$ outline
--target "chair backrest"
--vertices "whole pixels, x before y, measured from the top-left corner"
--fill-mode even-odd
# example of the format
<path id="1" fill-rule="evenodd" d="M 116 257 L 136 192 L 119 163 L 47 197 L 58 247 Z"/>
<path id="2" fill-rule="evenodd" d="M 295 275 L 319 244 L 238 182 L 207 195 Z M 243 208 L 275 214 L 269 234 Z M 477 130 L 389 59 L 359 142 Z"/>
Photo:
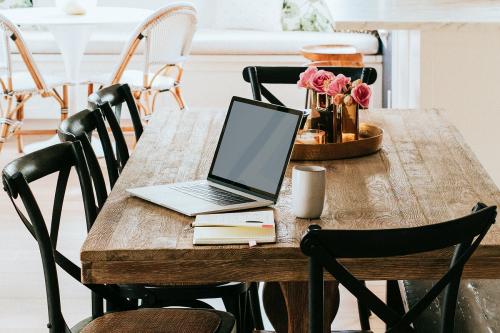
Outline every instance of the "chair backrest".
<path id="1" fill-rule="evenodd" d="M 119 158 L 124 157 L 128 158 L 128 152 L 123 133 L 119 129 L 117 136 L 113 130 L 112 133 L 115 140 L 117 150 L 126 152 L 119 154 L 115 153 L 113 147 L 106 123 L 100 109 L 92 110 L 86 109 L 75 114 L 62 121 L 58 129 L 58 134 L 61 141 L 81 141 L 89 168 L 93 183 L 96 189 L 96 196 L 100 208 L 107 197 L 107 193 L 105 183 L 101 169 L 91 143 L 92 134 L 96 131 L 102 146 L 108 175 L 109 179 L 110 189 L 114 186 L 122 169 L 126 162 Z M 113 123 L 114 115 L 110 115 L 107 119 L 111 118 Z"/>
<path id="2" fill-rule="evenodd" d="M 292 84 L 296 85 L 300 74 L 308 68 L 301 66 L 297 67 L 269 66 L 249 66 L 243 69 L 243 77 L 245 81 L 250 83 L 254 99 L 261 101 L 263 96 L 268 102 L 282 106 L 286 105 L 282 102 L 265 87 L 264 84 Z M 342 74 L 355 80 L 360 79 L 364 82 L 370 85 L 376 81 L 377 73 L 375 69 L 370 67 L 319 67 L 319 69 L 327 70 L 337 75 Z"/>
<path id="3" fill-rule="evenodd" d="M 38 244 L 43 266 L 45 280 L 49 320 L 48 328 L 51 333 L 71 333 L 62 315 L 56 264 L 80 283 L 82 269 L 57 250 L 57 242 L 63 204 L 68 179 L 71 169 L 75 169 L 77 173 L 83 198 L 87 225 L 89 229 L 97 215 L 98 211 L 93 193 L 90 175 L 85 161 L 85 157 L 82 146 L 79 142 L 73 143 L 61 143 L 21 157 L 8 164 L 3 170 L 2 177 L 4 188 L 12 202 L 21 220 Z M 45 219 L 30 187 L 29 183 L 58 172 L 58 178 L 55 193 L 49 233 Z M 94 292 L 93 296 L 97 294 L 115 302 L 127 302 L 114 291 L 114 286 L 91 285 L 87 287 Z M 102 301 L 99 305 L 94 302 L 92 311 L 94 317 L 102 315 L 103 311 Z M 22 211 L 16 203 L 18 196 L 23 203 L 27 216 Z"/>
<path id="4" fill-rule="evenodd" d="M 301 241 L 302 252 L 309 257 L 309 294 L 310 333 L 323 333 L 323 267 L 327 270 L 333 277 L 347 289 L 363 304 L 387 324 L 388 332 L 412 332 L 411 323 L 445 290 L 445 299 L 443 307 L 442 332 L 452 333 L 458 289 L 464 266 L 477 248 L 496 218 L 496 206 L 488 206 L 478 202 L 470 215 L 447 222 L 412 228 L 376 230 L 322 230 L 318 225 L 312 225 Z M 448 271 L 436 283 L 422 299 L 404 314 L 400 314 L 389 307 L 348 271 L 337 259 L 342 258 L 371 258 L 401 256 L 443 249 L 456 245 Z"/>
<path id="5" fill-rule="evenodd" d="M 141 41 L 145 40 L 144 63 L 144 86 L 149 87 L 157 76 L 164 74 L 172 65 L 181 65 L 185 60 L 190 51 L 191 43 L 196 28 L 197 18 L 196 8 L 190 2 L 176 2 L 168 5 L 157 10 L 143 21 L 132 34 L 130 39 L 122 53 L 120 61 L 111 76 L 111 84 L 118 83 L 136 50 Z M 149 73 L 154 73 L 150 78 Z"/>
<path id="6" fill-rule="evenodd" d="M 2 48 L 2 68 L 5 73 L 6 71 L 7 79 L 7 83 L 0 79 L 4 92 L 9 92 L 15 90 L 15 82 L 12 82 L 12 65 L 10 45 L 10 40 L 14 43 L 34 83 L 35 87 L 43 93 L 47 92 L 47 86 L 35 62 L 31 53 L 26 44 L 18 27 L 4 15 L 0 14 L 0 29 L 2 41 L 0 45 Z"/>
<path id="7" fill-rule="evenodd" d="M 105 117 L 112 112 L 113 112 L 118 122 L 120 123 L 122 106 L 125 102 L 129 111 L 134 129 L 135 139 L 138 140 L 142 134 L 143 130 L 140 114 L 130 88 L 128 84 L 115 84 L 99 90 L 88 97 L 88 105 L 89 109 L 93 110 L 98 108 L 101 109 Z"/>

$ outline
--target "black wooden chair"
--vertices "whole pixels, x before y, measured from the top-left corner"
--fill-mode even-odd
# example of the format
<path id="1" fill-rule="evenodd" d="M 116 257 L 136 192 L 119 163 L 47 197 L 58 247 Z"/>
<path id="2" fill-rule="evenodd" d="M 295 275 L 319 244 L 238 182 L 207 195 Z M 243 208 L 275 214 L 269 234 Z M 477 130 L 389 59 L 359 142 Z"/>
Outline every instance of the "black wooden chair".
<path id="1" fill-rule="evenodd" d="M 296 85 L 300 74 L 308 68 L 306 67 L 285 67 L 263 66 L 250 66 L 243 69 L 243 77 L 245 81 L 250 83 L 254 99 L 261 101 L 263 96 L 269 103 L 285 106 L 264 84 L 291 84 Z M 377 73 L 375 69 L 370 67 L 361 68 L 353 67 L 319 67 L 319 69 L 327 70 L 337 75 L 342 74 L 355 80 L 360 79 L 369 85 L 373 84 L 377 78 Z"/>
<path id="2" fill-rule="evenodd" d="M 254 100 L 262 101 L 263 96 L 269 103 L 285 106 L 285 104 L 276 97 L 265 85 L 296 85 L 300 74 L 305 71 L 308 67 L 300 66 L 296 67 L 284 66 L 249 66 L 244 68 L 242 73 L 243 79 L 251 85 L 252 92 Z M 341 74 L 351 78 L 353 81 L 359 79 L 370 85 L 376 81 L 377 77 L 376 69 L 369 67 L 362 68 L 358 67 L 319 67 L 318 69 L 328 70 L 336 75 Z M 370 312 L 358 301 L 359 320 L 362 328 L 366 330 L 370 330 L 369 318 Z M 307 92 L 305 95 L 305 105 L 307 108 Z"/>
<path id="3" fill-rule="evenodd" d="M 464 266 L 477 248 L 496 218 L 496 206 L 488 206 L 478 202 L 470 215 L 447 222 L 420 227 L 378 230 L 322 230 L 318 225 L 311 225 L 301 242 L 302 252 L 309 257 L 309 297 L 310 333 L 323 333 L 323 273 L 325 269 L 370 310 L 387 324 L 387 332 L 414 332 L 419 331 L 415 324 L 420 316 L 444 290 L 444 300 L 440 332 L 445 333 L 453 333 L 457 295 Z M 344 258 L 375 258 L 407 255 L 443 249 L 456 245 L 448 270 L 421 299 L 407 311 L 402 311 L 386 304 L 375 295 L 360 281 L 349 272 L 337 259 Z"/>
<path id="4" fill-rule="evenodd" d="M 124 103 L 127 105 L 131 119 L 136 140 L 138 141 L 143 131 L 143 126 L 141 120 L 140 114 L 139 112 L 130 88 L 128 84 L 115 84 L 108 87 L 103 88 L 92 94 L 88 98 L 88 108 L 92 110 L 100 108 L 106 118 L 111 112 L 115 115 L 118 125 L 121 119 L 122 107 Z"/>
<path id="5" fill-rule="evenodd" d="M 233 331 L 235 320 L 233 316 L 225 312 L 202 309 L 134 309 L 135 305 L 120 295 L 115 285 L 86 285 L 93 293 L 127 310 L 125 311 L 104 314 L 102 306 L 95 305 L 92 310 L 92 317 L 82 321 L 70 329 L 62 314 L 58 277 L 56 264 L 80 283 L 81 269 L 56 249 L 63 203 L 69 175 L 72 169 L 76 169 L 83 198 L 87 225 L 91 225 L 97 215 L 98 210 L 92 188 L 91 180 L 82 146 L 79 142 L 58 144 L 24 156 L 8 164 L 4 169 L 2 175 L 4 188 L 12 202 L 21 220 L 38 244 L 43 266 L 47 299 L 49 322 L 47 326 L 50 333 L 68 333 L 149 332 L 184 332 L 229 333 Z M 57 173 L 58 175 L 49 233 L 45 219 L 30 187 L 31 182 Z M 27 215 L 25 215 L 17 205 L 17 197 L 21 200 Z"/>
<path id="6" fill-rule="evenodd" d="M 223 284 L 203 285 L 162 286 L 146 285 L 120 285 L 119 290 L 121 295 L 135 301 L 140 302 L 142 307 L 152 307 L 181 306 L 211 308 L 207 303 L 200 301 L 200 299 L 222 298 L 227 310 L 235 315 L 238 323 L 238 332 L 250 332 L 252 328 L 263 329 L 263 324 L 258 299 L 258 287 L 256 283 L 248 283 L 232 282 Z M 98 204 L 98 210 L 102 207 L 108 195 L 102 171 L 90 142 L 93 132 L 97 131 L 102 144 L 110 181 L 113 187 L 112 179 L 118 179 L 118 168 L 113 152 L 109 133 L 106 128 L 105 120 L 99 109 L 93 111 L 84 110 L 73 115 L 62 122 L 58 130 L 58 135 L 62 141 L 80 141 L 86 157 Z M 88 223 L 88 231 L 93 224 L 93 220 Z"/>
<path id="7" fill-rule="evenodd" d="M 121 113 L 123 103 L 127 105 L 131 117 L 136 142 L 143 133 L 143 126 L 141 121 L 139 112 L 136 105 L 130 89 L 127 84 L 116 84 L 102 89 L 90 95 L 88 99 L 89 109 L 92 110 L 100 109 L 105 120 L 112 133 L 115 144 L 115 150 L 108 151 L 104 151 L 111 187 L 113 186 L 129 158 L 129 152 L 126 140 L 120 124 Z M 107 148 L 103 145 L 103 151 Z"/>

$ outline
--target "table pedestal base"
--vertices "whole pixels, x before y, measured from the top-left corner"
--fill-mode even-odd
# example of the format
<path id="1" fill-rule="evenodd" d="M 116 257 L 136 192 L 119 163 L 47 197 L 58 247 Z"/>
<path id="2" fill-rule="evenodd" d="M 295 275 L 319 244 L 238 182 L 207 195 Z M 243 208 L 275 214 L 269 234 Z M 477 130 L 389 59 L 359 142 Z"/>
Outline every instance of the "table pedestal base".
<path id="1" fill-rule="evenodd" d="M 308 309 L 308 282 L 269 282 L 264 284 L 263 297 L 264 308 L 268 317 L 276 332 L 277 333 L 307 333 L 309 320 Z M 325 298 L 325 332 L 330 332 L 331 325 L 339 307 L 339 294 L 338 283 L 333 281 L 325 282 L 324 292 Z"/>

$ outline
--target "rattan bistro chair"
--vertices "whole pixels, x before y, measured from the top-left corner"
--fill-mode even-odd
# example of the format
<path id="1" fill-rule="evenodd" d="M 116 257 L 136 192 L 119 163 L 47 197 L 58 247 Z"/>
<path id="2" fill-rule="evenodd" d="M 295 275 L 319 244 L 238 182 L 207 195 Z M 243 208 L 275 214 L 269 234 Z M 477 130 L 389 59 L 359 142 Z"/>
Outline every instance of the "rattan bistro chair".
<path id="1" fill-rule="evenodd" d="M 91 80 L 89 87 L 89 95 L 93 90 L 93 85 L 107 86 L 119 83 L 129 83 L 139 108 L 147 119 L 154 110 L 157 95 L 168 90 L 174 97 L 181 109 L 185 109 L 185 103 L 181 94 L 181 80 L 183 73 L 183 65 L 189 53 L 192 39 L 195 31 L 197 20 L 195 7 L 189 2 L 176 2 L 157 10 L 140 24 L 132 34 L 129 41 L 123 51 L 117 66 L 111 74 L 100 75 Z M 144 41 L 142 70 L 127 69 L 130 61 L 140 45 L 141 41 Z"/>
<path id="2" fill-rule="evenodd" d="M 496 215 L 496 206 L 489 207 L 479 202 L 473 209 L 470 215 L 446 222 L 411 228 L 376 230 L 323 230 L 317 225 L 311 225 L 301 242 L 301 250 L 309 259 L 309 333 L 325 333 L 323 316 L 324 310 L 323 300 L 324 268 L 328 272 L 370 310 L 387 324 L 387 332 L 430 332 L 426 330 L 419 330 L 416 324 L 424 311 L 429 308 L 439 295 L 444 291 L 440 333 L 453 333 L 458 290 L 464 266 L 477 248 L 495 221 Z M 338 259 L 355 258 L 376 258 L 408 255 L 444 249 L 451 246 L 456 246 L 448 270 L 421 299 L 405 311 L 404 307 L 395 308 L 393 304 L 387 305 L 374 294 L 345 267 Z"/>
<path id="3" fill-rule="evenodd" d="M 35 62 L 32 55 L 27 46 L 18 27 L 1 13 L 0 16 L 0 83 L 1 87 L 0 116 L 0 150 L 2 149 L 7 137 L 13 134 L 17 135 L 17 143 L 18 151 L 22 153 L 23 147 L 21 126 L 24 119 L 24 106 L 27 101 L 35 95 L 54 98 L 59 103 L 61 112 L 61 119 L 65 119 L 68 111 L 68 87 L 63 78 L 52 75 L 42 75 Z M 27 70 L 21 71 L 15 70 L 12 65 L 11 52 L 12 45 L 16 47 L 23 62 Z M 55 130 L 31 131 L 34 134 L 48 134 L 55 133 Z M 61 87 L 61 93 L 55 89 Z"/>
<path id="4" fill-rule="evenodd" d="M 258 292 L 256 283 L 229 282 L 220 284 L 202 285 L 122 285 L 117 286 L 120 295 L 144 307 L 153 308 L 171 306 L 183 306 L 205 308 L 212 308 L 200 299 L 222 298 L 225 308 L 237 318 L 237 332 L 243 333 L 250 332 L 255 328 L 263 329 L 261 314 L 258 302 Z M 114 113 L 103 116 L 100 109 L 84 110 L 69 117 L 60 124 L 58 135 L 62 141 L 81 142 L 90 172 L 94 192 L 96 196 L 98 209 L 102 208 L 108 195 L 102 171 L 91 144 L 92 132 L 97 131 L 102 144 L 108 172 L 110 187 L 113 187 L 122 169 L 122 164 L 114 153 L 107 126 L 106 121 L 114 118 Z M 120 128 L 115 133 L 112 126 L 112 133 L 115 139 L 117 152 L 125 149 L 120 156 L 129 155 Z M 88 222 L 88 231 L 93 224 L 94 220 Z"/>
<path id="5" fill-rule="evenodd" d="M 94 220 L 98 212 L 92 188 L 90 176 L 81 142 L 66 143 L 55 145 L 24 156 L 8 164 L 4 169 L 2 175 L 4 188 L 11 200 L 21 220 L 38 244 L 43 266 L 47 298 L 49 322 L 47 326 L 50 333 L 93 333 L 162 332 L 175 333 L 179 332 L 233 333 L 236 321 L 232 315 L 220 311 L 200 309 L 152 309 L 130 310 L 104 314 L 101 306 L 93 306 L 92 317 L 79 322 L 73 329 L 69 328 L 62 314 L 58 277 L 56 264 L 79 282 L 82 270 L 56 249 L 63 201 L 70 171 L 75 168 L 78 177 L 84 203 L 87 225 Z M 49 234 L 45 220 L 30 187 L 30 183 L 57 172 L 58 176 Z M 89 289 L 107 300 L 125 308 L 133 307 L 128 300 L 120 296 L 113 285 L 86 285 Z M 22 213 L 16 202 L 19 196 L 28 215 Z"/>

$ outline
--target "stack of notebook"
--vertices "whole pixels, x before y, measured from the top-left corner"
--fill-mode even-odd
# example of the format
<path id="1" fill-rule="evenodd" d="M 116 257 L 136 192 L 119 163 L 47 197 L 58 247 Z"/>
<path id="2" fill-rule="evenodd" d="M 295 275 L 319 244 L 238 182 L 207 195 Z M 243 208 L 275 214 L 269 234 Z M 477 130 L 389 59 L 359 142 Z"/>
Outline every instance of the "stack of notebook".
<path id="1" fill-rule="evenodd" d="M 193 244 L 198 245 L 237 244 L 268 243 L 272 243 L 276 241 L 275 224 L 273 210 L 262 210 L 248 212 L 202 215 L 198 215 L 192 225 L 194 227 Z"/>

